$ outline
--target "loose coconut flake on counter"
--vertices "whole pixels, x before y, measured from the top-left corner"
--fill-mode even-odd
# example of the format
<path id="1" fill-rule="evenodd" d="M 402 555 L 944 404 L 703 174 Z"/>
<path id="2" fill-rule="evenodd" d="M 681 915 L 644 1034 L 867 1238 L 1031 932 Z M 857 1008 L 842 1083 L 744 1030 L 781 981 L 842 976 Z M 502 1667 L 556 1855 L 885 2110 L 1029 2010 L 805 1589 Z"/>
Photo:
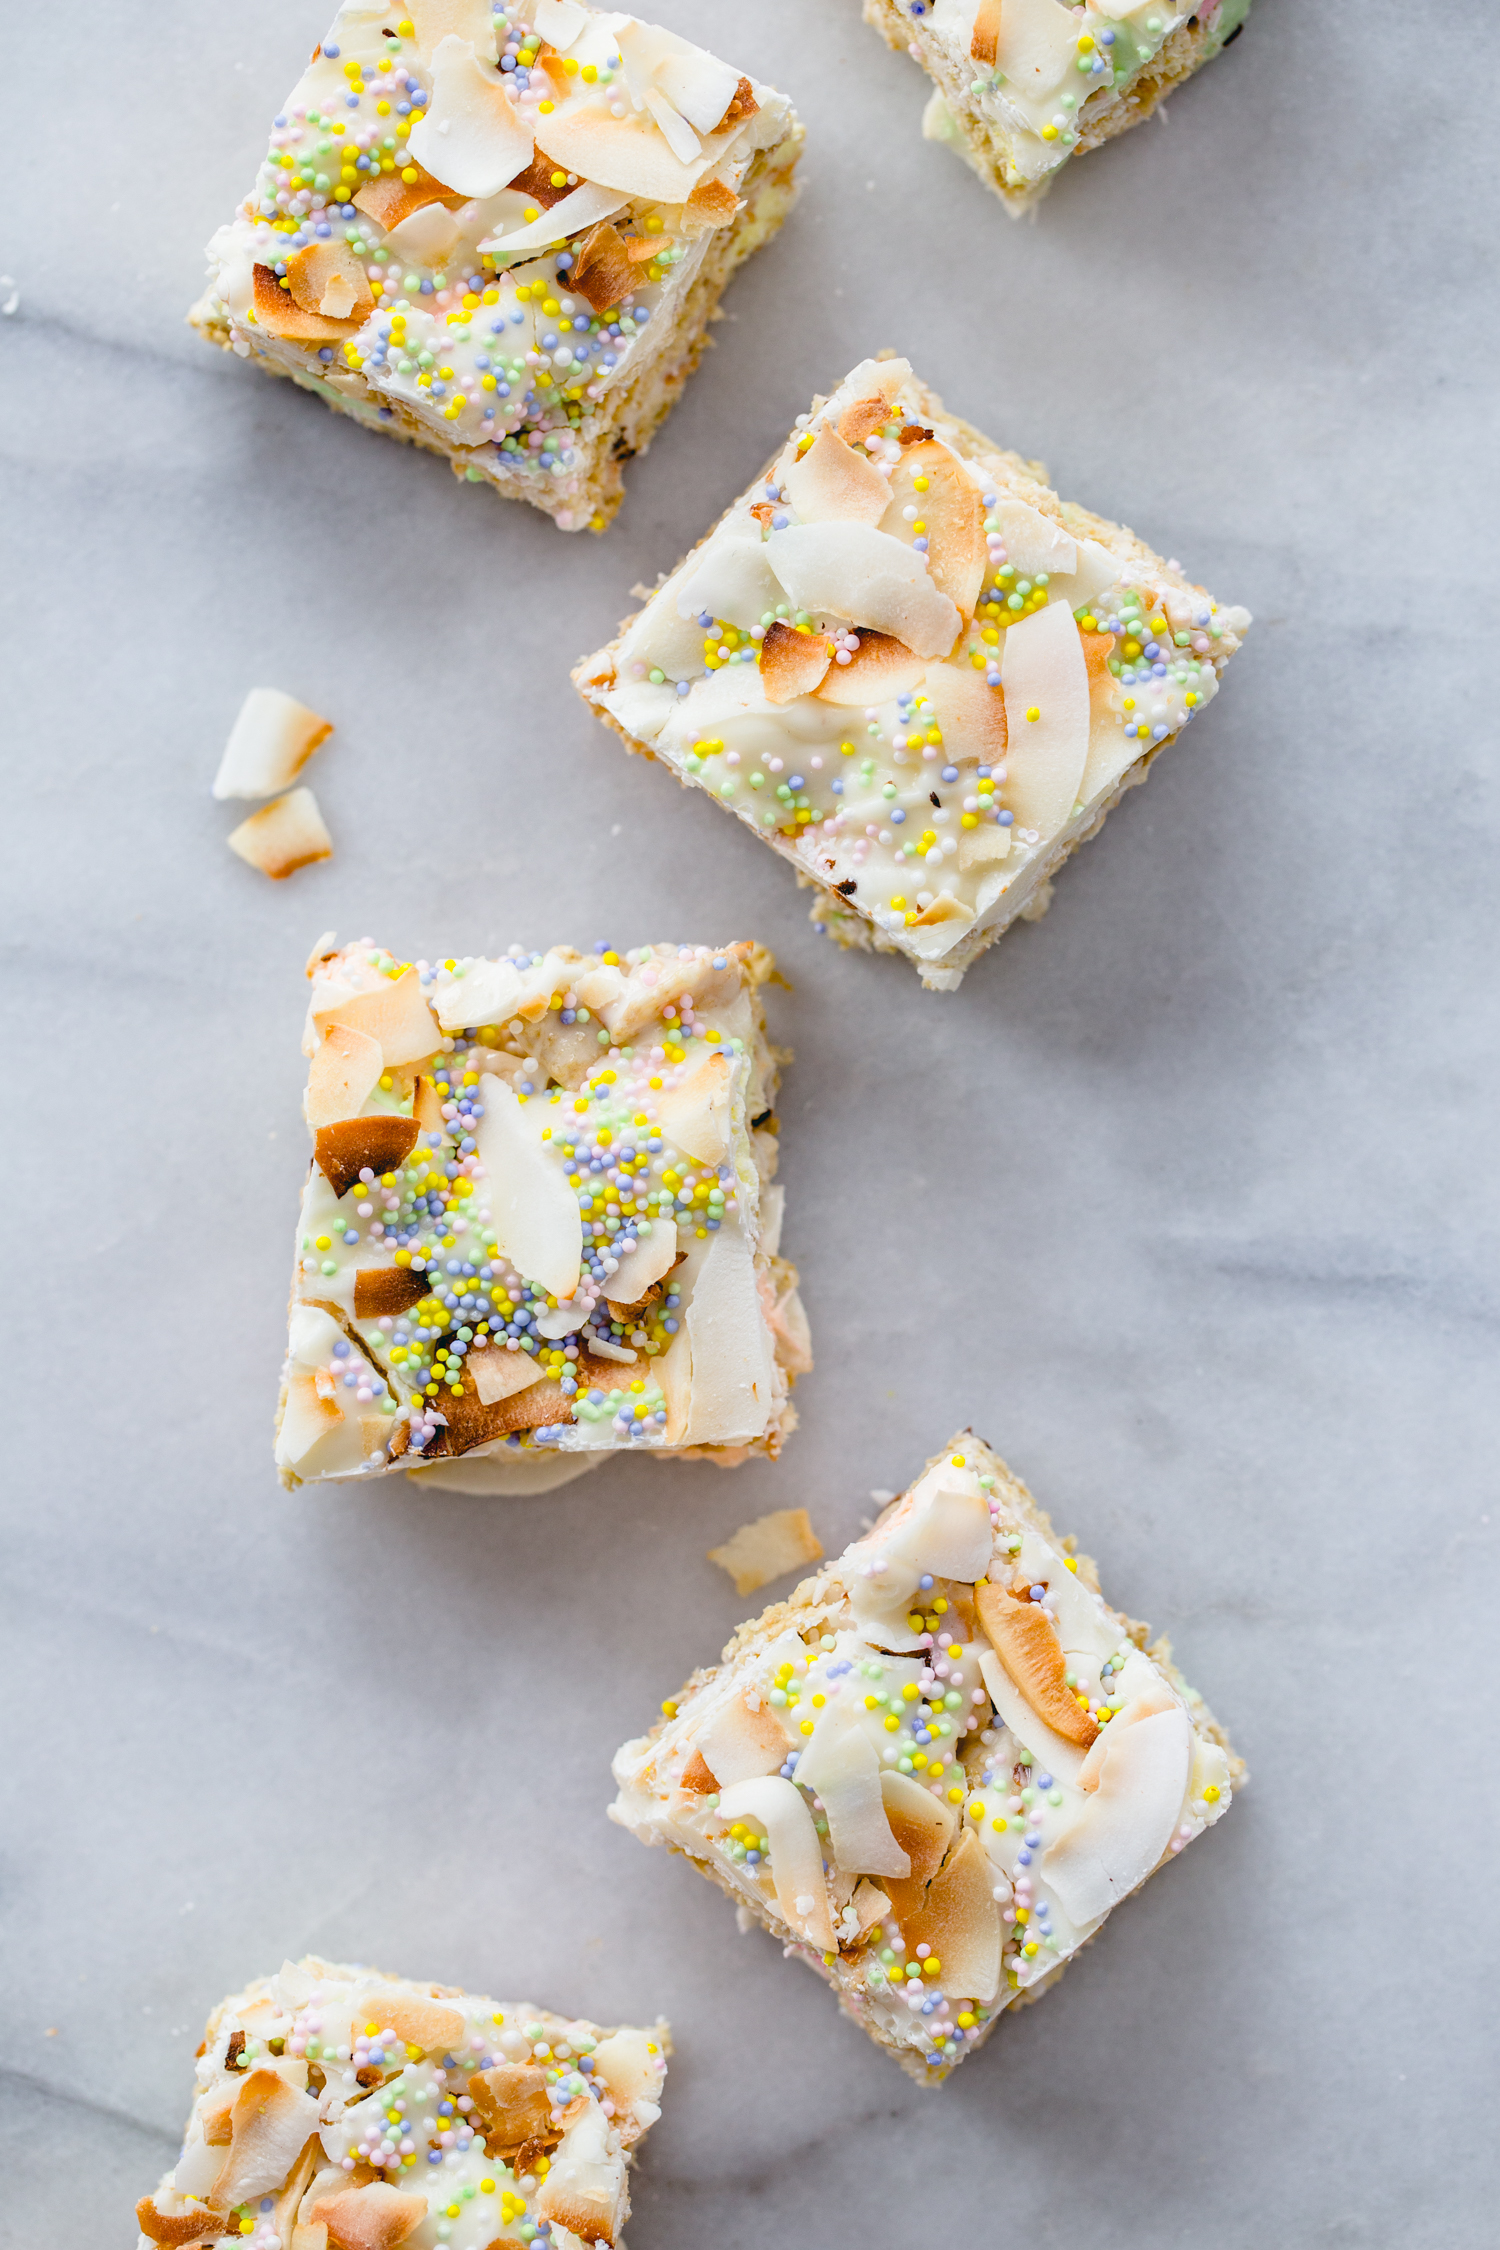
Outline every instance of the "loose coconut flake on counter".
<path id="1" fill-rule="evenodd" d="M 215 800 L 264 798 L 289 787 L 320 744 L 332 733 L 334 725 L 279 689 L 257 687 L 248 693 L 233 726 L 211 790 Z"/>
<path id="2" fill-rule="evenodd" d="M 300 868 L 332 857 L 333 843 L 311 789 L 305 786 L 294 789 L 249 816 L 226 839 L 231 851 L 275 881 L 284 880 Z"/>
<path id="3" fill-rule="evenodd" d="M 708 1551 L 707 1558 L 732 1577 L 736 1594 L 742 1597 L 807 1563 L 819 1560 L 824 1553 L 805 1508 L 777 1510 L 742 1526 L 721 1546 Z"/>

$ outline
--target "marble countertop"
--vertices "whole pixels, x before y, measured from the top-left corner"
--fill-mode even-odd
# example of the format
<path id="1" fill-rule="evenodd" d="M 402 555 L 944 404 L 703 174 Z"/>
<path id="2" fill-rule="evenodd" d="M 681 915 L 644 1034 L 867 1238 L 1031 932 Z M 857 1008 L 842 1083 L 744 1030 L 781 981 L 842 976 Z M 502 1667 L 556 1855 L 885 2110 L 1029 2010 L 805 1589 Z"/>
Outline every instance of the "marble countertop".
<path id="1" fill-rule="evenodd" d="M 265 125 L 322 22 L 300 0 L 18 14 L 1 265 L 20 293 L 0 332 L 4 394 L 9 1174 L 20 1237 L 3 1575 L 4 2181 L 14 2240 L 58 2250 L 130 2241 L 132 2203 L 174 2156 L 203 2015 L 222 1992 L 308 1948 L 614 2018 L 671 2016 L 677 2061 L 637 2184 L 633 2250 L 1016 2240 L 1126 2250 L 1479 2245 L 1493 2224 L 1494 1800 L 1481 1783 L 1493 1695 L 1495 1204 L 1494 344 L 1486 9 L 1258 0 L 1245 36 L 1149 125 L 1072 169 L 1032 224 L 1013 225 L 953 157 L 917 137 L 925 83 L 839 0 L 660 0 L 656 13 L 790 89 L 809 123 L 801 205 L 734 287 L 712 351 L 601 540 L 566 537 L 205 346 L 183 326 L 209 236 L 251 177 Z M 780 1466 L 616 1466 L 547 1499 L 501 1503 L 405 1487 L 284 1494 L 268 1444 L 294 1204 L 304 1162 L 298 1044 L 304 954 L 326 928 L 419 955 L 564 939 L 763 936 L 784 963 L 786 1246 L 801 1265 L 819 1358 Z M 745 1608 L 703 1553 L 745 1518 L 805 1502 L 830 1551 L 962 1422 L 980 1427 L 1098 1559 L 1115 1601 L 1166 1630 L 1253 1769 L 1243 1802 L 939 2094 L 913 2088 L 691 1870 L 607 1824 L 608 1760 Z M 905 351 L 954 407 L 1258 618 L 1213 710 L 954 998 L 818 939 L 785 870 L 703 799 L 626 757 L 572 695 L 566 673 L 751 474 L 810 396 L 881 345 Z M 311 771 L 338 857 L 275 887 L 230 857 L 208 782 L 244 691 L 279 683 L 338 721 Z"/>

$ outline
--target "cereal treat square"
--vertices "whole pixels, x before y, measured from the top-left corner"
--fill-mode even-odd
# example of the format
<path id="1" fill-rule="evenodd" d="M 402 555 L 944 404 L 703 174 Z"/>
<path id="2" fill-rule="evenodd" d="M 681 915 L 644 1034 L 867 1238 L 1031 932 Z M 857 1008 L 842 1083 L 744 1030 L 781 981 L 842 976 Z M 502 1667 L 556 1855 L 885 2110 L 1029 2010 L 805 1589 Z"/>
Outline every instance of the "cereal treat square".
<path id="1" fill-rule="evenodd" d="M 337 949 L 330 935 L 309 963 L 306 1114 L 314 1149 L 301 1204 L 275 1458 L 287 1485 L 402 1470 L 438 1483 L 510 1493 L 547 1490 L 624 1449 L 737 1464 L 752 1453 L 774 1455 L 795 1423 L 789 1388 L 813 1362 L 794 1269 L 779 1254 L 784 1192 L 773 1183 L 779 1148 L 774 1101 L 782 1052 L 768 1044 L 760 991 L 775 963 L 755 944 L 510 951 L 500 958 L 401 963 L 369 941 Z"/>
<path id="2" fill-rule="evenodd" d="M 1251 0 L 1085 0 L 1074 6 L 1059 0 L 864 0 L 864 17 L 896 51 L 905 50 L 934 83 L 922 120 L 924 136 L 952 147 L 1015 216 L 1035 206 L 1068 161 L 1145 121 L 1170 92 L 1241 35 Z"/>
<path id="3" fill-rule="evenodd" d="M 695 1673 L 647 1736 L 627 1743 L 616 1757 L 614 1818 L 643 1839 L 681 1852 L 833 1987 L 842 2009 L 921 2083 L 936 2083 L 988 2036 L 1007 2008 L 1037 1998 L 1126 1897 L 1222 1816 L 1245 1772 L 1204 1703 L 1173 1667 L 1169 1645 L 1104 1602 L 1093 1562 L 1074 1552 L 995 1453 L 964 1431 L 845 1553 L 736 1634 L 718 1667 Z"/>
<path id="4" fill-rule="evenodd" d="M 573 0 L 346 1 L 278 115 L 255 186 L 208 246 L 209 286 L 189 318 L 208 339 L 298 383 L 365 425 L 445 456 L 454 474 L 542 508 L 562 530 L 603 529 L 623 499 L 621 464 L 647 446 L 699 358 L 721 294 L 737 266 L 778 228 L 790 205 L 803 132 L 785 96 L 669 31 Z"/>
<path id="5" fill-rule="evenodd" d="M 136 2207 L 141 2247 L 240 2244 L 244 2250 L 389 2250 L 413 2237 L 413 2250 L 442 2241 L 448 2250 L 485 2250 L 532 2241 L 620 2245 L 629 2207 L 627 2172 L 643 2135 L 659 2116 L 670 2041 L 667 2026 L 605 2028 L 538 2009 L 309 1957 L 258 1980 L 214 2009 L 198 2052 L 195 2099 L 177 2164 Z"/>
<path id="6" fill-rule="evenodd" d="M 605 648 L 575 668 L 575 685 L 624 742 L 714 796 L 820 892 L 812 920 L 841 943 L 904 953 L 931 989 L 954 990 L 976 956 L 1016 919 L 1045 912 L 1053 873 L 1214 694 L 1250 617 L 1224 609 L 1125 529 L 1055 495 L 1040 464 L 1006 452 L 945 411 L 900 357 L 864 361 L 797 423 L 785 448 Z"/>

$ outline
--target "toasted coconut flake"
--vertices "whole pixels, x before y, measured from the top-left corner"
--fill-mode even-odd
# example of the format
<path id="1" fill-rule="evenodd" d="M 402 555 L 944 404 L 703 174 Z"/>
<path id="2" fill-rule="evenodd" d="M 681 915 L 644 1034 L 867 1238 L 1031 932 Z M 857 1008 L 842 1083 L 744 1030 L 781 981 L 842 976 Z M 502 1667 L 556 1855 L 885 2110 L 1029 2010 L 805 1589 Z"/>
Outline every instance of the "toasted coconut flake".
<path id="1" fill-rule="evenodd" d="M 882 428 L 891 418 L 891 408 L 883 396 L 878 394 L 855 400 L 843 409 L 836 425 L 839 436 L 852 446 L 859 444 Z"/>
<path id="2" fill-rule="evenodd" d="M 863 452 L 856 451 L 830 424 L 821 424 L 810 449 L 785 472 L 784 489 L 793 508 L 804 522 L 845 521 L 874 526 L 886 515 L 891 499 L 890 487 Z"/>
<path id="3" fill-rule="evenodd" d="M 354 1286 L 354 1315 L 357 1320 L 368 1320 L 403 1314 L 428 1294 L 428 1278 L 407 1267 L 391 1265 L 356 1270 Z"/>
<path id="4" fill-rule="evenodd" d="M 926 1886 L 941 1864 L 956 1825 L 953 1810 L 908 1776 L 888 1771 L 881 1774 L 881 1791 L 888 1823 L 899 1848 L 907 1855 L 910 1863 L 910 1883 L 916 1886 Z"/>
<path id="5" fill-rule="evenodd" d="M 445 1128 L 441 1098 L 432 1079 L 420 1074 L 413 1083 L 412 1115 L 423 1133 L 442 1133 Z"/>
<path id="6" fill-rule="evenodd" d="M 257 322 L 272 332 L 290 340 L 320 343 L 339 341 L 353 335 L 361 324 L 358 320 L 337 319 L 303 309 L 270 267 L 257 263 L 252 270 L 252 303 Z"/>
<path id="7" fill-rule="evenodd" d="M 1167 1850 L 1179 1818 L 1191 1771 L 1194 1735 L 1186 1710 L 1178 1705 L 1129 1725 L 1115 1739 L 1115 1721 L 1106 1731 L 1106 1746 L 1097 1786 L 1072 1826 L 1046 1851 L 1041 1872 L 1072 1921 L 1084 1928 L 1107 1912 L 1150 1874 Z"/>
<path id="8" fill-rule="evenodd" d="M 614 1294 L 611 1300 L 625 1310 L 641 1305 L 662 1278 L 671 1271 L 678 1259 L 678 1233 L 675 1219 L 659 1218 L 651 1222 L 651 1236 L 639 1238 L 635 1251 L 622 1262 L 612 1284 Z"/>
<path id="9" fill-rule="evenodd" d="M 520 2063 L 500 2065 L 471 2074 L 466 2088 L 482 2120 L 492 2153 L 506 2155 L 530 2141 L 550 2139 L 554 2145 L 561 2135 L 553 2131 L 546 2076 L 540 2068 Z"/>
<path id="10" fill-rule="evenodd" d="M 758 111 L 759 105 L 754 95 L 751 83 L 747 77 L 740 76 L 734 95 L 714 131 L 723 131 L 743 122 Z"/>
<path id="11" fill-rule="evenodd" d="M 690 235 L 716 229 L 731 222 L 745 206 L 724 180 L 707 178 L 698 182 L 683 209 L 683 230 Z"/>
<path id="12" fill-rule="evenodd" d="M 589 2244 L 615 2245 L 628 2210 L 625 2157 L 599 2105 L 585 2098 L 568 2112 L 571 2122 L 534 2205 L 539 2218 Z"/>
<path id="13" fill-rule="evenodd" d="M 1001 1960 L 1001 1920 L 986 1857 L 975 1833 L 966 1831 L 934 1878 L 917 1912 L 902 1915 L 902 1932 L 910 1952 L 925 1942 L 939 1961 L 943 1992 L 972 1998 L 987 2005 L 998 1992 Z"/>
<path id="14" fill-rule="evenodd" d="M 417 2047 L 425 2053 L 454 2051 L 469 2032 L 465 2018 L 459 2011 L 431 2000 L 382 1994 L 375 2003 L 382 2027 L 389 2027 L 404 2045 Z"/>
<path id="15" fill-rule="evenodd" d="M 799 1508 L 775 1511 L 741 1526 L 724 1545 L 709 1550 L 707 1557 L 732 1577 L 737 1595 L 746 1595 L 808 1562 L 819 1559 L 824 1551 L 812 1529 L 807 1509 Z"/>
<path id="16" fill-rule="evenodd" d="M 890 1914 L 892 1902 L 886 1892 L 864 1877 L 856 1885 L 846 1913 L 852 1911 L 855 1925 L 851 1931 L 841 1917 L 840 1938 L 841 1950 L 848 1952 L 861 1945 L 872 1930 Z"/>
<path id="17" fill-rule="evenodd" d="M 679 1786 L 686 1794 L 701 1795 L 717 1792 L 718 1782 L 700 1751 L 695 1748 L 683 1769 L 679 1779 Z"/>
<path id="18" fill-rule="evenodd" d="M 461 193 L 446 186 L 413 160 L 404 169 L 415 169 L 419 177 L 413 182 L 406 182 L 399 174 L 383 175 L 360 188 L 352 198 L 356 208 L 375 220 L 386 231 L 393 232 L 417 211 L 437 202 L 451 210 L 459 208 L 467 199 Z"/>
<path id="19" fill-rule="evenodd" d="M 321 1026 L 337 1022 L 358 1029 L 379 1040 L 386 1069 L 392 1070 L 428 1059 L 441 1045 L 441 1032 L 422 992 L 419 971 L 410 965 L 396 979 L 382 978 L 378 985 L 314 1010 L 314 1023 Z"/>
<path id="20" fill-rule="evenodd" d="M 180 2211 L 163 2211 L 152 2194 L 137 2200 L 136 2217 L 141 2232 L 154 2242 L 170 2246 L 181 2246 L 224 2234 L 226 2222 L 210 2213 L 200 2204 L 191 2205 Z"/>
<path id="21" fill-rule="evenodd" d="M 1001 688 L 989 686 L 983 674 L 974 669 L 962 651 L 953 661 L 926 671 L 925 689 L 933 701 L 947 752 L 955 764 L 972 759 L 991 766 L 1004 761 L 1009 735 L 1005 699 Z"/>
<path id="22" fill-rule="evenodd" d="M 559 1166 L 540 1140 L 539 1112 L 528 1112 L 502 1078 L 487 1082 L 483 1116 L 477 1124 L 476 1139 L 479 1158 L 489 1178 L 494 1225 L 500 1249 L 524 1276 L 541 1282 L 559 1301 L 574 1297 L 582 1261 L 582 1227 L 578 1204 Z"/>
<path id="23" fill-rule="evenodd" d="M 887 504 L 883 527 L 898 538 L 904 525 L 901 509 L 915 503 L 928 540 L 927 562 L 933 583 L 952 600 L 965 618 L 972 617 L 985 573 L 987 554 L 982 495 L 964 466 L 949 447 L 929 437 L 907 446 L 885 489 Z M 926 479 L 926 490 L 916 488 L 918 477 Z"/>
<path id="24" fill-rule="evenodd" d="M 226 2099 L 217 2106 L 204 2112 L 201 2120 L 204 2142 L 211 2147 L 228 2146 L 232 2139 L 232 2100 Z M 244 2033 L 232 2034 L 232 2040 L 238 2038 L 243 2045 Z M 226 2056 L 226 2067 L 233 2061 L 233 2055 Z"/>
<path id="25" fill-rule="evenodd" d="M 1009 738 L 1005 800 L 1020 823 L 1036 830 L 1045 843 L 1071 818 L 1088 758 L 1091 730 L 1089 677 L 1078 627 L 1065 602 L 1053 602 L 1006 630 L 1001 666 Z"/>
<path id="26" fill-rule="evenodd" d="M 660 2092 L 663 2075 L 660 2042 L 643 2030 L 629 2027 L 613 2032 L 599 2042 L 594 2051 L 595 2076 L 602 2079 L 616 2105 L 618 2130 L 619 2113 L 628 2113 L 639 2099 L 654 2100 Z"/>
<path id="27" fill-rule="evenodd" d="M 974 919 L 974 910 L 951 893 L 939 892 L 930 905 L 916 915 L 910 927 L 931 927 L 952 921 L 966 923 Z"/>
<path id="28" fill-rule="evenodd" d="M 762 647 L 760 672 L 767 702 L 777 705 L 793 702 L 803 695 L 814 693 L 833 662 L 833 645 L 825 636 L 801 632 L 779 621 L 767 629 Z"/>
<path id="29" fill-rule="evenodd" d="M 1090 736 L 1089 749 L 1078 793 L 1083 803 L 1091 802 L 1115 783 L 1141 752 L 1139 742 L 1125 735 L 1122 720 L 1120 685 L 1107 666 L 1116 639 L 1113 634 L 1079 630 L 1088 677 L 1090 713 Z"/>
<path id="30" fill-rule="evenodd" d="M 932 441 L 934 437 L 933 429 L 919 424 L 904 424 L 898 434 L 898 442 L 904 448 Z"/>
<path id="31" fill-rule="evenodd" d="M 333 844 L 311 789 L 301 785 L 266 805 L 237 826 L 226 840 L 232 852 L 274 880 L 284 880 L 300 868 L 332 857 Z"/>
<path id="32" fill-rule="evenodd" d="M 702 1164 L 717 1167 L 729 1153 L 733 1127 L 733 1076 L 728 1056 L 718 1051 L 708 1054 L 683 1084 L 662 1094 L 658 1106 L 659 1128 L 675 1147 Z"/>
<path id="33" fill-rule="evenodd" d="M 672 151 L 652 118 L 631 113 L 617 119 L 603 106 L 570 103 L 550 116 L 537 119 L 537 145 L 559 168 L 629 195 L 666 204 L 683 205 L 712 159 L 706 153 L 684 163 Z"/>
<path id="34" fill-rule="evenodd" d="M 594 228 L 624 209 L 629 199 L 618 191 L 585 181 L 545 209 L 538 218 L 512 231 L 490 236 L 481 243 L 480 249 L 513 256 L 525 251 L 541 250 L 585 229 Z M 635 285 L 632 275 L 615 295 L 602 298 L 600 307 L 618 302 L 619 296 Z M 569 277 L 569 287 L 576 287 L 577 260 L 583 249 L 582 243 L 575 253 L 575 266 Z"/>
<path id="35" fill-rule="evenodd" d="M 1017 1597 L 986 1579 L 975 1585 L 975 1602 L 981 1624 L 1006 1671 L 1036 1716 L 1076 1749 L 1087 1750 L 1100 1730 L 1066 1685 L 1066 1657 L 1054 1626 L 1043 1606 Z"/>
<path id="36" fill-rule="evenodd" d="M 315 1129 L 357 1118 L 385 1068 L 379 1042 L 362 1032 L 343 1025 L 330 1025 L 310 1064 L 304 1107 L 306 1121 Z"/>
<path id="37" fill-rule="evenodd" d="M 289 2245 L 302 2200 L 315 2174 L 327 2162 L 319 2134 L 311 2134 L 297 2162 L 276 2199 L 271 2216 L 271 2226 L 279 2243 Z"/>
<path id="38" fill-rule="evenodd" d="M 827 1953 L 836 1949 L 823 1870 L 822 1853 L 810 1806 L 793 1782 L 774 1774 L 741 1782 L 721 1792 L 719 1816 L 728 1823 L 752 1818 L 765 1828 L 778 1909 L 789 1929 Z"/>
<path id="39" fill-rule="evenodd" d="M 468 44 L 480 60 L 494 63 L 497 59 L 492 0 L 411 0 L 404 12 L 410 18 L 423 62 L 430 63 L 443 40 L 451 36 Z"/>
<path id="40" fill-rule="evenodd" d="M 773 1709 L 764 1705 L 752 1712 L 743 1695 L 735 1695 L 719 1709 L 699 1735 L 697 1749 L 715 1777 L 715 1786 L 722 1790 L 740 1782 L 776 1773 L 785 1761 L 790 1742 L 785 1729 Z"/>
<path id="41" fill-rule="evenodd" d="M 216 800 L 263 798 L 288 787 L 320 744 L 331 734 L 334 725 L 278 689 L 258 688 L 248 692 L 230 734 L 211 791 Z"/>
<path id="42" fill-rule="evenodd" d="M 293 298 L 304 311 L 341 321 L 353 318 L 363 323 L 373 309 L 374 301 L 365 270 L 346 241 L 318 241 L 291 255 L 287 262 L 287 278 Z"/>
<path id="43" fill-rule="evenodd" d="M 1004 0 L 979 0 L 970 42 L 971 59 L 992 66 L 996 60 Z"/>
<path id="44" fill-rule="evenodd" d="M 340 1199 L 357 1183 L 361 1170 L 368 1167 L 378 1174 L 393 1169 L 403 1162 L 417 1142 L 418 1128 L 415 1119 L 391 1114 L 378 1114 L 337 1121 L 316 1129 L 314 1159 Z"/>
<path id="45" fill-rule="evenodd" d="M 447 35 L 438 42 L 432 57 L 432 99 L 409 137 L 412 154 L 435 177 L 469 197 L 485 198 L 505 187 L 532 158 L 533 138 L 495 73 L 482 68 L 471 45 Z"/>
<path id="46" fill-rule="evenodd" d="M 1100 692 L 1113 693 L 1114 679 L 1108 668 L 1108 660 L 1115 644 L 1116 636 L 1110 632 L 1088 631 L 1080 628 L 1079 633 L 1090 685 L 1091 700 L 1095 700 Z"/>
<path id="47" fill-rule="evenodd" d="M 342 1411 L 335 1396 L 325 1395 L 319 1381 L 320 1374 L 327 1380 L 325 1370 L 314 1371 L 300 1366 L 292 1369 L 288 1375 L 279 1431 L 277 1435 L 276 1457 L 279 1464 L 295 1468 L 329 1432 L 342 1422 Z"/>
<path id="48" fill-rule="evenodd" d="M 888 634 L 863 628 L 858 635 L 859 645 L 847 666 L 833 662 L 815 692 L 819 700 L 837 707 L 866 707 L 884 702 L 914 689 L 929 671 L 925 660 L 917 656 L 898 639 Z"/>
<path id="49" fill-rule="evenodd" d="M 428 2213 L 426 2196 L 405 2193 L 385 2181 L 374 2181 L 357 2188 L 346 2188 L 332 2196 L 324 2196 L 311 2205 L 310 2218 L 326 2227 L 330 2250 L 393 2250 L 420 2226 Z"/>
<path id="50" fill-rule="evenodd" d="M 510 191 L 524 195 L 528 202 L 537 204 L 546 212 L 570 197 L 577 190 L 568 186 L 565 173 L 560 186 L 555 182 L 560 168 L 549 158 L 534 149 L 532 161 L 510 184 Z"/>
<path id="51" fill-rule="evenodd" d="M 256 2068 L 237 2088 L 231 2118 L 232 2136 L 229 2151 L 207 2201 L 220 2212 L 280 2187 L 297 2161 L 308 2138 L 318 2127 L 318 2103 L 270 2069 Z"/>
<path id="52" fill-rule="evenodd" d="M 475 1380 L 466 1374 L 460 1394 L 446 1387 L 440 1392 L 438 1404 L 448 1423 L 440 1443 L 428 1449 L 427 1458 L 461 1455 L 496 1439 L 530 1429 L 572 1422 L 572 1405 L 558 1383 L 544 1378 L 487 1406 L 480 1401 Z"/>
<path id="53" fill-rule="evenodd" d="M 488 1345 L 470 1350 L 465 1362 L 466 1370 L 473 1379 L 480 1402 L 486 1407 L 495 1405 L 540 1381 L 543 1370 L 532 1357 L 519 1349 L 512 1352 L 501 1346 Z"/>
<path id="54" fill-rule="evenodd" d="M 613 224 L 601 223 L 592 227 L 576 246 L 573 266 L 569 274 L 569 287 L 584 296 L 594 311 L 601 312 L 621 302 L 636 286 L 633 267 L 624 241 Z"/>
<path id="55" fill-rule="evenodd" d="M 653 74 L 654 86 L 697 134 L 707 136 L 721 129 L 728 114 L 748 85 L 732 67 L 702 49 L 695 47 L 667 53 L 658 63 Z"/>
<path id="56" fill-rule="evenodd" d="M 922 557 L 903 541 L 868 525 L 828 521 L 773 531 L 764 547 L 765 556 L 790 602 L 812 614 L 830 615 L 895 636 L 921 657 L 947 656 L 963 622 L 956 607 L 933 583 Z"/>

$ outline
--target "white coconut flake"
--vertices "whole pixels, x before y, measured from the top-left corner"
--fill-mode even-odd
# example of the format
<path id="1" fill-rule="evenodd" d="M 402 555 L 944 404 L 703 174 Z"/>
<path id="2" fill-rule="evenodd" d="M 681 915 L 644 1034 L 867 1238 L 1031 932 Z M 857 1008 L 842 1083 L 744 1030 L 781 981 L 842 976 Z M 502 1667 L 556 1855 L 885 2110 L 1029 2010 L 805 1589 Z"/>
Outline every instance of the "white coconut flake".
<path id="1" fill-rule="evenodd" d="M 1006 802 L 1020 825 L 1034 829 L 1044 844 L 1068 822 L 1076 802 L 1088 756 L 1091 724 L 1088 672 L 1077 624 L 1065 602 L 1052 603 L 1007 629 L 1000 667 L 1008 730 Z"/>
<path id="2" fill-rule="evenodd" d="M 765 544 L 766 556 L 790 603 L 814 616 L 831 616 L 891 634 L 924 659 L 948 655 L 963 623 L 956 605 L 934 587 L 922 556 L 898 539 L 863 523 L 827 522 L 775 530 Z"/>
<path id="3" fill-rule="evenodd" d="M 504 1079 L 490 1073 L 485 1080 L 484 1114 L 478 1121 L 475 1134 L 478 1156 L 488 1177 L 492 1218 L 499 1248 L 524 1277 L 539 1282 L 559 1301 L 574 1296 L 582 1263 L 582 1226 L 577 1202 L 554 1157 L 540 1138 L 542 1109 L 528 1110 Z"/>
<path id="4" fill-rule="evenodd" d="M 481 66 L 471 45 L 451 35 L 439 40 L 432 60 L 433 96 L 408 143 L 412 154 L 438 181 L 468 197 L 486 197 L 506 186 L 532 160 L 532 134 L 505 93 L 498 77 Z"/>
<path id="5" fill-rule="evenodd" d="M 216 800 L 264 798 L 288 787 L 317 748 L 333 732 L 333 724 L 277 688 L 254 688 L 248 693 L 235 720 L 211 790 Z"/>

